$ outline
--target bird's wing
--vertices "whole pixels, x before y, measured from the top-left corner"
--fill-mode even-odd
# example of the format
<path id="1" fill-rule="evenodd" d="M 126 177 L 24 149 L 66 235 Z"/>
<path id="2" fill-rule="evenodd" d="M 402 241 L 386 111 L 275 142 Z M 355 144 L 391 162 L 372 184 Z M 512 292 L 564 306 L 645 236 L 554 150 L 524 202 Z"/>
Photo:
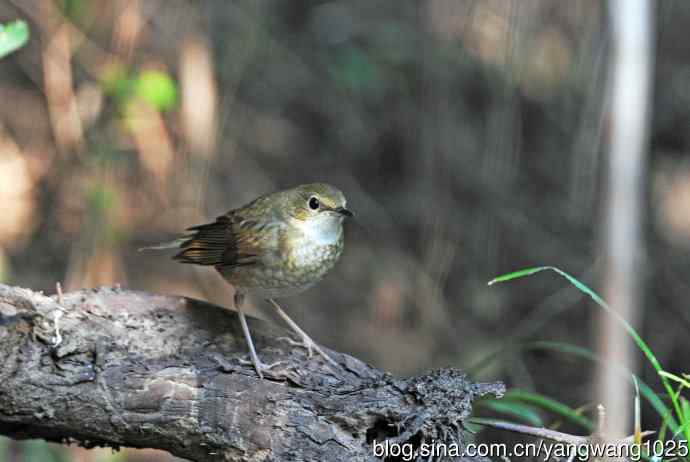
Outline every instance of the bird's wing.
<path id="1" fill-rule="evenodd" d="M 263 256 L 267 248 L 266 241 L 271 238 L 270 223 L 245 208 L 236 209 L 218 217 L 215 222 L 192 227 L 188 229 L 190 233 L 180 245 L 181 251 L 173 258 L 183 263 L 218 266 L 226 268 L 256 264 Z"/>

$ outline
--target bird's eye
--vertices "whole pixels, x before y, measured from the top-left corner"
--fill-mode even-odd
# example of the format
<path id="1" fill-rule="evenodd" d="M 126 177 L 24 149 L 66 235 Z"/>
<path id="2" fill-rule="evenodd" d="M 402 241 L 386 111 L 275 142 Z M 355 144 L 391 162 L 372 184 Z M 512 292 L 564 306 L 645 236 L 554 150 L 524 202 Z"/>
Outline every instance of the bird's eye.
<path id="1" fill-rule="evenodd" d="M 308 204 L 311 210 L 316 210 L 319 208 L 320 204 L 320 203 L 317 197 L 313 196 L 309 199 L 309 200 Z"/>

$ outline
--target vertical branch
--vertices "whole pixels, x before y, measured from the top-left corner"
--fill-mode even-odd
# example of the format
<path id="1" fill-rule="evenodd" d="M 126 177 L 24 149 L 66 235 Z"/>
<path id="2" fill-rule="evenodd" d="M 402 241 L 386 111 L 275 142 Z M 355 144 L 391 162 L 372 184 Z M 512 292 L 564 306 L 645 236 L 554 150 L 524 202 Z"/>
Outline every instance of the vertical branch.
<path id="1" fill-rule="evenodd" d="M 639 317 L 639 298 L 641 294 L 641 264 L 644 253 L 641 237 L 642 183 L 645 166 L 652 52 L 652 20 L 650 3 L 646 0 L 610 0 L 610 14 L 612 39 L 610 81 L 611 108 L 610 112 L 611 134 L 606 213 L 605 246 L 606 268 L 604 289 L 613 309 L 635 326 Z M 605 366 L 600 370 L 597 384 L 598 400 L 607 406 L 606 434 L 611 436 L 625 433 L 631 421 L 632 393 L 614 372 L 614 368 Z M 608 365 L 625 364 L 635 371 L 634 347 L 632 341 L 611 317 L 602 312 L 600 320 L 600 352 Z"/>
<path id="2" fill-rule="evenodd" d="M 42 56 L 43 68 L 43 85 L 47 101 L 47 105 L 56 143 L 63 153 L 80 147 L 83 141 L 83 129 L 74 92 L 74 81 L 72 71 L 72 50 L 69 24 L 60 18 L 60 15 L 50 3 L 46 2 L 41 5 L 44 45 Z"/>

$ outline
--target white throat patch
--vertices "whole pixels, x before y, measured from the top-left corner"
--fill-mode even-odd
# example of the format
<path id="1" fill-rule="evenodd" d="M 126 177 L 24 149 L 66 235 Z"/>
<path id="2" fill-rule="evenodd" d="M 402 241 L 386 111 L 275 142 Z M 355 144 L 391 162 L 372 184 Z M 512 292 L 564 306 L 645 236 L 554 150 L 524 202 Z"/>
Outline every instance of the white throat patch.
<path id="1" fill-rule="evenodd" d="M 342 228 L 343 216 L 330 213 L 319 213 L 319 214 L 304 221 L 300 221 L 297 225 L 307 238 L 317 245 L 330 245 L 334 244 L 340 239 L 342 232 Z"/>

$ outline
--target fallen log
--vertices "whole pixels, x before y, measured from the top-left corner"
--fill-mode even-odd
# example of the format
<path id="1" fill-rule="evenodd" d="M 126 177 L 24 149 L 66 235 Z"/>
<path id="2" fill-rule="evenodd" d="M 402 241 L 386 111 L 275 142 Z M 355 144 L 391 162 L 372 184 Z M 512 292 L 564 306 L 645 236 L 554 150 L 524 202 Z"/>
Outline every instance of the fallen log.
<path id="1" fill-rule="evenodd" d="M 415 378 L 397 379 L 346 354 L 328 351 L 343 368 L 335 372 L 319 357 L 308 358 L 305 351 L 277 338 L 286 333 L 263 321 L 250 318 L 250 327 L 261 358 L 268 363 L 280 361 L 261 381 L 246 360 L 246 347 L 236 314 L 199 300 L 112 288 L 87 289 L 52 298 L 26 289 L 0 285 L 0 354 L 4 359 L 0 374 L 0 433 L 15 439 L 37 438 L 86 446 L 157 448 L 193 461 L 306 460 L 339 461 L 379 460 L 372 451 L 373 441 L 395 443 L 443 442 L 462 446 L 469 440 L 462 423 L 471 415 L 473 399 L 488 394 L 501 395 L 505 387 L 500 383 L 475 384 L 455 369 L 442 369 Z"/>

